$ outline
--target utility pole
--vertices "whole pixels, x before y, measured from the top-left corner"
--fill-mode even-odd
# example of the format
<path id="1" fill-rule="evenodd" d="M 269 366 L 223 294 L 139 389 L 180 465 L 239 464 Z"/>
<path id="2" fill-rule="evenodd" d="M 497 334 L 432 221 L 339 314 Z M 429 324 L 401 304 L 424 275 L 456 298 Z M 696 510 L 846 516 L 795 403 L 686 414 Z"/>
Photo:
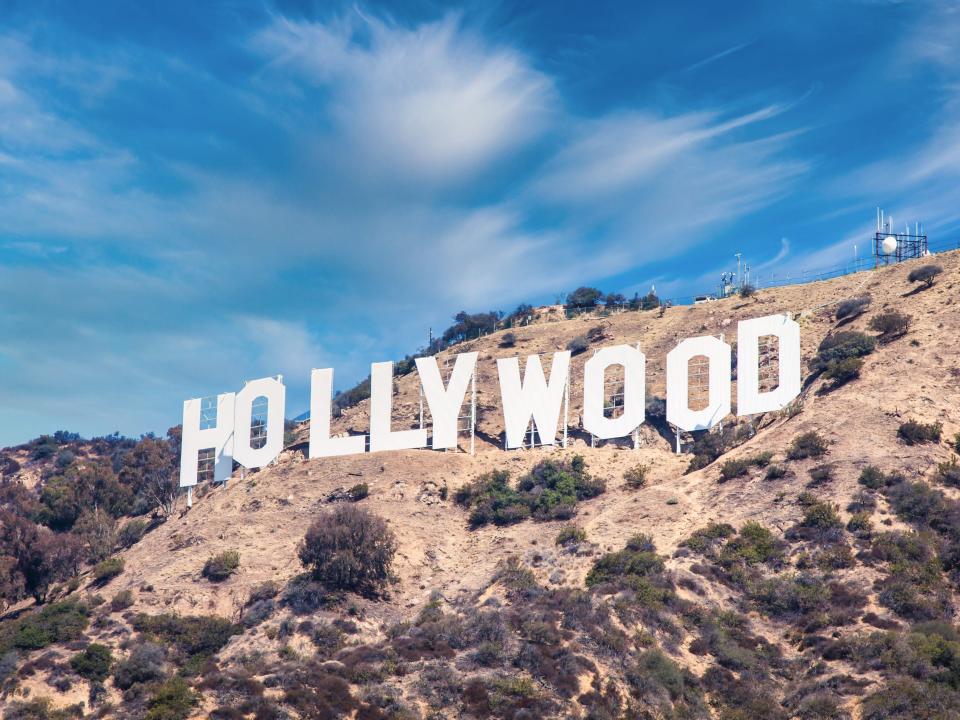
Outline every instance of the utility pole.
<path id="1" fill-rule="evenodd" d="M 737 268 L 737 283 L 738 289 L 742 289 L 741 270 L 741 257 L 742 253 L 737 252 L 739 253 L 735 253 L 738 263 Z"/>

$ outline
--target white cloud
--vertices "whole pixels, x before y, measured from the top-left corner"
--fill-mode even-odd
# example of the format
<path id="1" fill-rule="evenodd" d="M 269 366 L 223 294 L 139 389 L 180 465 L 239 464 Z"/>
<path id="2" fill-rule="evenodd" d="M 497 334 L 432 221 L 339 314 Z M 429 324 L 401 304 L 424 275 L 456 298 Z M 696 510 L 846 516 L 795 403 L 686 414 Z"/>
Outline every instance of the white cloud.
<path id="1" fill-rule="evenodd" d="M 551 80 L 531 66 L 525 57 L 508 48 L 492 46 L 478 35 L 462 27 L 454 15 L 410 30 L 356 14 L 331 24 L 277 20 L 256 36 L 253 46 L 272 60 L 267 77 L 288 77 L 291 70 L 313 84 L 327 88 L 333 94 L 330 110 L 337 128 L 338 144 L 347 143 L 352 162 L 363 160 L 368 172 L 419 182 L 463 182 L 533 138 L 544 128 L 555 103 Z"/>

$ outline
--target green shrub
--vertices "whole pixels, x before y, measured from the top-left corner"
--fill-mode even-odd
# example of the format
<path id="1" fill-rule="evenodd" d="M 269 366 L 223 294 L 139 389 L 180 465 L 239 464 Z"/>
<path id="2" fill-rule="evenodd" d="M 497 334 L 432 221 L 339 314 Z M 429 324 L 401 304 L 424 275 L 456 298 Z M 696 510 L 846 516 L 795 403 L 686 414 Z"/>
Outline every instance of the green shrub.
<path id="1" fill-rule="evenodd" d="M 872 531 L 872 524 L 869 512 L 861 511 L 853 514 L 847 524 L 848 531 L 862 537 L 869 536 Z"/>
<path id="2" fill-rule="evenodd" d="M 644 464 L 639 464 L 625 471 L 623 476 L 627 487 L 631 489 L 638 489 L 644 486 L 647 481 L 647 475 L 649 470 L 649 466 Z"/>
<path id="3" fill-rule="evenodd" d="M 165 678 L 164 666 L 165 658 L 165 651 L 163 647 L 151 642 L 142 642 L 133 646 L 128 657 L 115 665 L 113 682 L 115 686 L 121 690 L 127 690 L 136 683 L 151 683 L 159 681 Z"/>
<path id="4" fill-rule="evenodd" d="M 118 612 L 126 609 L 130 607 L 134 604 L 134 596 L 132 591 L 128 589 L 117 592 L 112 598 L 110 603 L 112 612 Z"/>
<path id="5" fill-rule="evenodd" d="M 833 388 L 839 387 L 852 381 L 859 378 L 864 362 L 863 358 L 847 358 L 830 365 L 824 372 L 824 378 L 833 380 Z"/>
<path id="6" fill-rule="evenodd" d="M 92 575 L 95 583 L 99 585 L 107 584 L 109 581 L 118 576 L 124 571 L 125 561 L 119 557 L 113 557 L 102 561 L 96 564 L 92 570 Z"/>
<path id="7" fill-rule="evenodd" d="M 0 654 L 14 649 L 33 650 L 44 648 L 54 643 L 63 643 L 81 638 L 87 626 L 89 611 L 83 604 L 70 600 L 46 605 L 37 611 L 0 623 Z"/>
<path id="8" fill-rule="evenodd" d="M 907 445 L 914 445 L 939 442 L 941 438 L 942 430 L 942 424 L 938 422 L 937 423 L 927 424 L 912 420 L 905 423 L 901 424 L 898 430 L 898 435 Z"/>
<path id="9" fill-rule="evenodd" d="M 656 717 L 709 717 L 702 696 L 702 691 L 696 678 L 659 650 L 648 650 L 639 655 L 635 663 L 626 670 L 626 679 L 633 693 L 639 697 L 650 698 L 654 703 L 658 697 L 669 698 L 669 702 Z"/>
<path id="10" fill-rule="evenodd" d="M 298 556 L 305 567 L 309 568 L 314 579 L 322 583 L 331 590 L 346 590 L 369 594 L 379 592 L 388 580 L 396 546 L 395 536 L 381 518 L 353 505 L 343 505 L 323 514 L 311 525 L 298 549 Z"/>
<path id="11" fill-rule="evenodd" d="M 877 490 L 885 486 L 887 481 L 886 475 L 878 468 L 872 465 L 864 468 L 859 477 L 859 483 L 865 487 L 873 490 Z"/>
<path id="12" fill-rule="evenodd" d="M 27 701 L 12 701 L 5 708 L 4 720 L 71 720 L 75 718 L 79 719 L 84 717 L 84 708 L 82 703 L 59 708 L 54 707 L 50 698 L 44 697 L 40 697 Z"/>
<path id="13" fill-rule="evenodd" d="M 941 482 L 952 487 L 960 487 L 960 464 L 955 456 L 950 461 L 938 463 L 937 470 L 937 479 Z"/>
<path id="14" fill-rule="evenodd" d="M 768 451 L 757 454 L 753 456 L 727 460 L 721 465 L 720 472 L 721 481 L 724 482 L 745 475 L 751 467 L 766 467 L 772 458 L 773 454 Z"/>
<path id="15" fill-rule="evenodd" d="M 640 534 L 629 539 L 624 549 L 616 552 L 605 554 L 594 563 L 586 578 L 586 583 L 588 587 L 621 579 L 642 578 L 662 571 L 664 567 L 664 559 L 656 553 L 654 545 L 650 537 Z"/>
<path id="16" fill-rule="evenodd" d="M 861 720 L 919 720 L 920 718 L 943 719 L 960 717 L 960 694 L 945 686 L 933 683 L 922 683 L 910 678 L 896 678 L 887 685 L 866 697 L 862 704 Z"/>
<path id="17" fill-rule="evenodd" d="M 728 538 L 737 533 L 733 526 L 726 523 L 712 523 L 705 527 L 698 529 L 688 538 L 682 541 L 680 545 L 696 552 L 702 552 L 715 544 L 716 541 Z"/>
<path id="18" fill-rule="evenodd" d="M 184 720 L 190 715 L 192 710 L 199 702 L 199 698 L 182 677 L 173 677 L 158 688 L 147 704 L 148 710 L 145 716 L 145 720 Z"/>
<path id="19" fill-rule="evenodd" d="M 586 531 L 580 526 L 571 523 L 563 526 L 558 533 L 555 542 L 556 545 L 578 544 L 584 542 L 587 536 Z"/>
<path id="20" fill-rule="evenodd" d="M 809 473 L 811 480 L 807 487 L 819 487 L 829 483 L 833 478 L 833 468 L 828 465 L 822 465 L 810 469 Z"/>
<path id="21" fill-rule="evenodd" d="M 587 473 L 585 461 L 581 456 L 575 456 L 569 463 L 546 460 L 540 462 L 518 481 L 516 490 L 509 484 L 509 472 L 499 470 L 486 473 L 458 489 L 454 497 L 456 503 L 470 510 L 469 525 L 475 528 L 486 524 L 509 525 L 532 517 L 537 520 L 565 520 L 572 517 L 576 503 L 599 495 L 606 489 L 603 480 L 593 478 Z"/>
<path id="22" fill-rule="evenodd" d="M 867 334 L 856 331 L 841 331 L 828 336 L 821 342 L 817 354 L 811 362 L 811 369 L 815 372 L 819 372 L 829 379 L 833 379 L 835 387 L 843 384 L 858 376 L 863 363 L 862 358 L 873 352 L 876 346 L 876 340 Z"/>
<path id="23" fill-rule="evenodd" d="M 239 569 L 240 557 L 238 550 L 227 550 L 209 558 L 205 563 L 202 572 L 202 576 L 213 582 L 221 582 L 227 579 Z"/>
<path id="24" fill-rule="evenodd" d="M 737 564 L 751 565 L 772 563 L 782 558 L 784 551 L 784 544 L 769 529 L 758 523 L 750 521 L 742 526 L 736 537 L 731 538 L 723 548 L 720 555 L 721 561 L 727 567 Z"/>
<path id="25" fill-rule="evenodd" d="M 134 518 L 129 521 L 120 529 L 117 540 L 119 546 L 123 548 L 128 548 L 139 542 L 146 533 L 149 526 L 146 520 L 139 518 Z"/>
<path id="26" fill-rule="evenodd" d="M 828 449 L 828 442 L 820 435 L 814 431 L 810 431 L 805 433 L 795 436 L 787 451 L 787 458 L 791 460 L 797 460 L 809 458 L 816 458 L 825 455 Z"/>
<path id="27" fill-rule="evenodd" d="M 771 465 L 767 467 L 765 475 L 765 480 L 773 480 L 780 479 L 786 476 L 787 470 L 781 465 Z"/>
<path id="28" fill-rule="evenodd" d="M 351 501 L 358 502 L 369 496 L 369 488 L 367 483 L 359 483 L 351 487 L 347 492 Z"/>
<path id="29" fill-rule="evenodd" d="M 113 659 L 111 650 L 106 646 L 92 642 L 85 650 L 72 656 L 70 664 L 74 672 L 88 680 L 102 682 L 109 676 Z"/>
<path id="30" fill-rule="evenodd" d="M 823 502 L 818 502 L 808 507 L 805 512 L 801 525 L 805 527 L 821 531 L 824 531 L 843 527 L 835 506 L 829 503 Z"/>
<path id="31" fill-rule="evenodd" d="M 772 617 L 785 619 L 802 617 L 821 610 L 829 604 L 831 591 L 820 577 L 802 573 L 795 575 L 780 574 L 761 581 L 751 589 L 751 598 L 764 613 Z"/>
<path id="32" fill-rule="evenodd" d="M 172 647 L 181 656 L 180 667 L 185 674 L 195 674 L 205 661 L 214 655 L 236 634 L 242 633 L 242 628 L 226 619 L 215 616 L 182 616 L 171 614 L 149 615 L 141 613 L 134 616 L 131 623 L 134 629 L 150 639 Z"/>
<path id="33" fill-rule="evenodd" d="M 751 465 L 746 458 L 726 460 L 721 466 L 720 471 L 720 477 L 721 481 L 727 481 L 745 475 L 748 471 Z"/>

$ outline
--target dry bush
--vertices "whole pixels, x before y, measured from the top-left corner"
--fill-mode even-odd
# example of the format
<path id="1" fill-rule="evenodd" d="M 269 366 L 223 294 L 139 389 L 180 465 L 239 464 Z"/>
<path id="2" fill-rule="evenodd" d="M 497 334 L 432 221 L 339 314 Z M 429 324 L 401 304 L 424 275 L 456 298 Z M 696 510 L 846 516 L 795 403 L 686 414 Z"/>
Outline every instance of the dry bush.
<path id="1" fill-rule="evenodd" d="M 381 518 L 354 506 L 342 506 L 322 515 L 311 525 L 297 551 L 302 564 L 309 568 L 314 578 L 332 590 L 346 590 L 366 594 L 375 594 L 381 590 L 389 578 L 391 565 L 396 549 L 396 541 L 392 532 Z"/>

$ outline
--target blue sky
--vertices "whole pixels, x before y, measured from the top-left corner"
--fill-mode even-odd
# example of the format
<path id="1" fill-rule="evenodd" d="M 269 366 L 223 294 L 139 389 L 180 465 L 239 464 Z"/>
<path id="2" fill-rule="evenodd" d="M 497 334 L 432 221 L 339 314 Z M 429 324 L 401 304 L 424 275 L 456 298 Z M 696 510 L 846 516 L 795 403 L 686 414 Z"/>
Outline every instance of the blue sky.
<path id="1" fill-rule="evenodd" d="M 399 357 L 425 343 L 428 327 L 441 330 L 456 311 L 510 310 L 520 302 L 546 302 L 585 282 L 629 294 L 655 284 L 661 296 L 682 296 L 712 286 L 740 250 L 762 276 L 845 263 L 869 240 L 877 204 L 901 220 L 922 219 L 933 241 L 960 240 L 960 8 L 956 2 L 658 3 L 387 3 L 254 2 L 90 3 L 0 0 L 0 445 L 63 428 L 85 434 L 160 432 L 178 422 L 182 399 L 238 389 L 244 380 L 283 372 L 291 416 L 306 408 L 309 368 L 335 366 L 337 387 L 364 377 L 371 361 Z"/>

